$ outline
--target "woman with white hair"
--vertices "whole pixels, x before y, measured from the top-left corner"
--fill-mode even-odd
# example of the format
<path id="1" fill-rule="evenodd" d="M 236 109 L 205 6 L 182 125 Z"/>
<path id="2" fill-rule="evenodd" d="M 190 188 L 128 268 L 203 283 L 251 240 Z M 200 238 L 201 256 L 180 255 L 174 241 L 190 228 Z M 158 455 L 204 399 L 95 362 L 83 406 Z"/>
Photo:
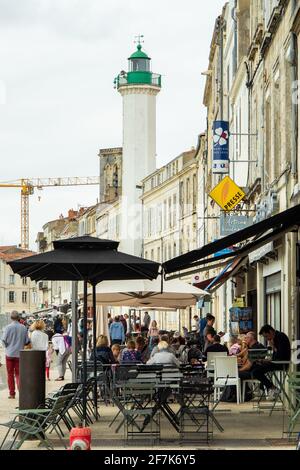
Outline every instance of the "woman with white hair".
<path id="1" fill-rule="evenodd" d="M 30 337 L 32 348 L 33 350 L 46 351 L 47 351 L 48 347 L 49 338 L 47 334 L 45 332 L 45 322 L 42 320 L 36 320 L 33 324 L 30 329 L 32 332 Z"/>
<path id="2" fill-rule="evenodd" d="M 174 366 L 178 367 L 180 366 L 180 362 L 175 356 L 175 355 L 168 350 L 169 346 L 167 342 L 165 341 L 161 341 L 158 345 L 158 351 L 153 357 L 148 360 L 147 364 L 152 365 L 158 364 Z"/>

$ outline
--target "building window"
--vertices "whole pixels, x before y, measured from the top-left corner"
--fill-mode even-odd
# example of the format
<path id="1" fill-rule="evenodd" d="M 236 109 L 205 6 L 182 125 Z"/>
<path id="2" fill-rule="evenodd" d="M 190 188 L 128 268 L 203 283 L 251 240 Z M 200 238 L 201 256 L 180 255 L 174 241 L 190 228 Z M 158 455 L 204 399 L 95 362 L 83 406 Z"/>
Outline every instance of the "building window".
<path id="1" fill-rule="evenodd" d="M 176 227 L 176 222 L 177 206 L 176 208 L 177 204 L 177 196 L 175 195 L 173 195 L 173 227 Z"/>
<path id="2" fill-rule="evenodd" d="M 190 198 L 190 180 L 191 179 L 187 178 L 186 183 L 186 203 L 189 204 Z"/>
<path id="3" fill-rule="evenodd" d="M 154 249 L 152 249 L 151 252 L 151 260 L 154 261 Z"/>
<path id="4" fill-rule="evenodd" d="M 22 293 L 22 303 L 27 303 L 27 293 L 28 292 L 24 291 Z"/>
<path id="5" fill-rule="evenodd" d="M 265 319 L 266 323 L 272 326 L 276 330 L 281 331 L 281 272 L 265 278 Z"/>
<path id="6" fill-rule="evenodd" d="M 197 206 L 196 208 L 197 204 L 197 176 L 195 173 L 193 176 L 193 210 L 195 213 Z"/>
<path id="7" fill-rule="evenodd" d="M 157 249 L 157 261 L 160 262 L 161 262 L 161 250 L 159 246 Z"/>
<path id="8" fill-rule="evenodd" d="M 8 299 L 9 303 L 15 303 L 15 292 L 13 291 L 9 291 L 9 294 Z"/>
<path id="9" fill-rule="evenodd" d="M 22 283 L 23 285 L 27 285 L 27 278 L 22 278 Z"/>
<path id="10" fill-rule="evenodd" d="M 10 285 L 14 285 L 15 283 L 15 277 L 12 273 L 12 275 L 9 275 L 9 283 Z"/>
<path id="11" fill-rule="evenodd" d="M 172 226 L 172 198 L 169 198 L 168 201 L 168 206 L 169 222 L 169 228 L 173 227 Z"/>
<path id="12" fill-rule="evenodd" d="M 164 204 L 164 230 L 168 229 L 167 228 L 167 202 L 165 199 Z"/>

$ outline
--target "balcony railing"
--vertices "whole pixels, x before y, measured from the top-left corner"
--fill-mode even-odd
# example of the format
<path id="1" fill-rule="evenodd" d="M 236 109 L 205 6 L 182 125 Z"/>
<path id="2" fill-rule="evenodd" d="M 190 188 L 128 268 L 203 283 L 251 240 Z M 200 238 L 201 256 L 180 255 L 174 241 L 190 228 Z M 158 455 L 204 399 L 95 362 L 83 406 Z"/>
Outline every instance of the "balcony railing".
<path id="1" fill-rule="evenodd" d="M 161 75 L 154 73 L 146 71 L 136 71 L 134 72 L 129 72 L 127 73 L 123 72 L 117 76 L 114 82 L 116 88 L 119 88 L 120 86 L 135 85 L 140 85 L 144 84 L 154 86 L 161 87 Z"/>

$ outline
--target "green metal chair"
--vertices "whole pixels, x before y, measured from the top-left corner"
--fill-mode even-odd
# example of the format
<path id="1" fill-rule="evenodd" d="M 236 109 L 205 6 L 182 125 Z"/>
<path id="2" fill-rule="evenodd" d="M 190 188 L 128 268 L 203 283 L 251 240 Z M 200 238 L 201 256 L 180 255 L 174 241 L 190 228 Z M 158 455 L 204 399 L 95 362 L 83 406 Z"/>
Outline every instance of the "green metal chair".
<path id="1" fill-rule="evenodd" d="M 298 373 L 291 374 L 288 380 L 291 397 L 294 402 L 294 406 L 289 409 L 288 426 L 288 432 L 289 438 L 293 434 L 296 426 L 299 421 L 300 415 L 300 372 L 296 372 Z"/>
<path id="2" fill-rule="evenodd" d="M 34 437 L 40 441 L 40 443 L 45 445 L 47 449 L 54 449 L 53 445 L 47 437 L 46 433 L 54 430 L 58 436 L 65 449 L 66 447 L 58 428 L 58 425 L 67 410 L 67 406 L 73 396 L 67 395 L 56 398 L 51 409 L 40 409 L 18 410 L 14 419 L 6 423 L 0 423 L 0 425 L 9 428 L 0 446 L 1 451 L 11 431 L 13 431 L 13 439 L 6 450 L 19 450 L 25 441 L 30 438 Z"/>

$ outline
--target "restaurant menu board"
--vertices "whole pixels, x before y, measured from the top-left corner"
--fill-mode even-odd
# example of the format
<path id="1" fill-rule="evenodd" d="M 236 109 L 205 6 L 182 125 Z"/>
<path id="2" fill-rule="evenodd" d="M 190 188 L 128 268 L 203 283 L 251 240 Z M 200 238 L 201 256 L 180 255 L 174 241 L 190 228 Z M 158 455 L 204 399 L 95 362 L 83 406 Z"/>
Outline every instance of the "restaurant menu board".
<path id="1" fill-rule="evenodd" d="M 232 335 L 245 334 L 248 332 L 253 330 L 253 315 L 252 308 L 248 307 L 240 308 L 236 307 L 232 307 L 229 311 L 230 311 L 230 327 Z"/>

